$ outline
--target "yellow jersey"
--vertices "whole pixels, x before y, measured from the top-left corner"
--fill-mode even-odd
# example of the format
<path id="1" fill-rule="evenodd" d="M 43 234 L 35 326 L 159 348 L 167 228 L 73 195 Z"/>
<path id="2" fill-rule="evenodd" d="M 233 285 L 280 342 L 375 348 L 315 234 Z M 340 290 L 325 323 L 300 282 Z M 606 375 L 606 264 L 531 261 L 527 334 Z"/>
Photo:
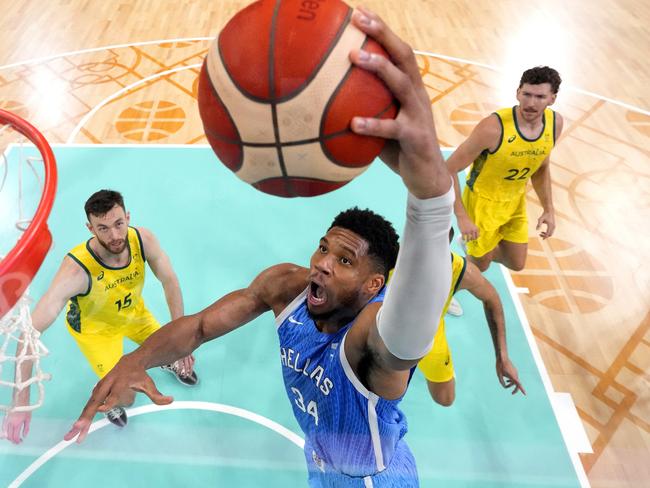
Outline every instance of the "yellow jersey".
<path id="1" fill-rule="evenodd" d="M 453 296 L 458 289 L 466 268 L 466 259 L 452 251 L 451 253 L 452 275 L 451 287 L 441 315 L 441 323 L 446 313 Z M 393 268 L 389 273 L 388 283 L 390 283 L 394 270 Z"/>
<path id="2" fill-rule="evenodd" d="M 516 107 L 500 109 L 495 112 L 502 127 L 500 142 L 495 151 L 484 150 L 472 164 L 467 180 L 467 187 L 479 196 L 486 199 L 501 202 L 517 200 L 525 193 L 527 182 L 550 153 L 555 143 L 555 125 L 556 121 L 555 112 L 549 108 L 545 109 L 543 117 L 543 125 L 541 133 L 537 139 L 528 139 L 519 130 L 516 115 Z"/>
<path id="3" fill-rule="evenodd" d="M 127 246 L 130 255 L 128 265 L 118 268 L 111 267 L 102 262 L 90 247 L 90 239 L 72 249 L 68 254 L 88 274 L 88 288 L 85 293 L 72 297 L 67 305 L 66 321 L 70 328 L 79 333 L 110 335 L 122 326 L 147 313 L 142 295 L 145 276 L 145 255 L 141 237 L 137 229 L 129 226 L 127 237 Z"/>

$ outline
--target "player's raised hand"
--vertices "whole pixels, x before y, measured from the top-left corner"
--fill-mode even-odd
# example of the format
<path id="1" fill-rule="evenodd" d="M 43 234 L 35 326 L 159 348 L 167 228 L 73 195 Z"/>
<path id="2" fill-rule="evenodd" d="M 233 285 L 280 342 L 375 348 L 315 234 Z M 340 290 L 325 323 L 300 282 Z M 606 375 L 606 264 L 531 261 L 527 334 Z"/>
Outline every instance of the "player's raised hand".
<path id="1" fill-rule="evenodd" d="M 400 109 L 395 119 L 384 119 L 355 117 L 352 122 L 352 128 L 356 133 L 391 139 L 381 157 L 393 169 L 399 172 L 410 192 L 418 198 L 428 198 L 441 195 L 447 192 L 451 184 L 448 172 L 438 145 L 429 98 L 421 78 L 416 59 L 411 47 L 399 38 L 384 22 L 378 15 L 364 8 L 359 8 L 354 13 L 352 18 L 354 25 L 382 45 L 389 55 L 390 59 L 361 50 L 352 51 L 350 57 L 355 65 L 374 73 L 383 80 L 400 104 Z"/>
<path id="2" fill-rule="evenodd" d="M 77 442 L 81 443 L 85 439 L 96 412 L 106 412 L 117 406 L 129 406 L 134 402 L 135 392 L 145 393 L 155 404 L 164 405 L 173 402 L 173 397 L 164 395 L 158 390 L 153 381 L 146 372 L 144 368 L 133 361 L 126 355 L 116 365 L 95 387 L 79 418 L 73 425 L 69 432 L 64 436 L 64 440 L 71 440 L 77 436 Z"/>

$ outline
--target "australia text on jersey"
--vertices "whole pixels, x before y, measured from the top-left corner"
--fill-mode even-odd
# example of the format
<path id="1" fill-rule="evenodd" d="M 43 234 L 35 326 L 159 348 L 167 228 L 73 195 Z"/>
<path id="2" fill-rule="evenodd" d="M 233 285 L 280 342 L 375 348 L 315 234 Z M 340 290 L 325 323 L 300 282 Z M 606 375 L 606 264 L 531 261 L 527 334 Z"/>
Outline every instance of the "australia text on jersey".
<path id="1" fill-rule="evenodd" d="M 124 276 L 119 277 L 112 282 L 105 285 L 105 291 L 114 288 L 118 285 L 127 281 L 130 281 L 136 279 L 139 275 L 140 277 L 140 271 L 136 270 Z"/>
<path id="2" fill-rule="evenodd" d="M 510 155 L 511 157 L 532 156 L 537 156 L 546 155 L 546 151 L 544 149 L 536 148 L 535 149 L 531 149 L 520 151 L 512 151 Z"/>

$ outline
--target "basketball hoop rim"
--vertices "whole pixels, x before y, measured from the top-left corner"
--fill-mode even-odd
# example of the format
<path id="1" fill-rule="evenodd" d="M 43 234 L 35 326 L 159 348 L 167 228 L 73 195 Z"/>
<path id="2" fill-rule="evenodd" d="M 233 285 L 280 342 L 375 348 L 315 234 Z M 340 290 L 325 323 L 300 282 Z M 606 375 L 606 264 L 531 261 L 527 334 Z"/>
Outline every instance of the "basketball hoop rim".
<path id="1" fill-rule="evenodd" d="M 43 191 L 38 207 L 31 222 L 12 250 L 0 262 L 0 277 L 4 276 L 13 271 L 17 268 L 22 256 L 26 256 L 37 243 L 37 239 L 41 236 L 43 231 L 49 232 L 47 225 L 47 220 L 53 206 L 57 183 L 57 176 L 56 161 L 52 150 L 48 142 L 39 130 L 21 117 L 11 112 L 0 109 L 0 124 L 9 125 L 22 134 L 34 144 L 42 155 L 45 172 Z M 0 317 L 4 312 L 0 310 Z"/>

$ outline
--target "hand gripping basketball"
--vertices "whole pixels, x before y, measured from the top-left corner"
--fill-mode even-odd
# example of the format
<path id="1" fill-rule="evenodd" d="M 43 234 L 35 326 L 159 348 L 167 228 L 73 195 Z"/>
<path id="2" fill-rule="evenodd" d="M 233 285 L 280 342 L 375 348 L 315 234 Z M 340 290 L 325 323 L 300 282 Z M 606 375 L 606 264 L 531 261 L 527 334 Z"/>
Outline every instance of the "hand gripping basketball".
<path id="1" fill-rule="evenodd" d="M 391 119 L 397 112 L 395 100 L 383 82 L 371 72 L 352 65 L 348 56 L 351 49 L 358 47 L 382 57 L 387 55 L 378 43 L 368 37 L 349 21 L 353 11 L 344 1 L 258 0 L 237 13 L 226 25 L 210 48 L 199 76 L 198 103 L 206 137 L 221 162 L 239 178 L 264 192 L 285 197 L 316 196 L 339 188 L 364 171 L 377 156 L 385 143 L 384 139 L 356 134 L 350 130 L 350 121 L 354 115 Z"/>
<path id="2" fill-rule="evenodd" d="M 386 164 L 401 175 L 410 192 L 418 198 L 428 198 L 444 194 L 451 187 L 451 181 L 438 145 L 429 98 L 421 78 L 414 54 L 411 48 L 391 31 L 379 16 L 364 8 L 360 8 L 353 14 L 353 22 L 358 28 L 378 42 L 389 53 L 390 59 L 360 50 L 354 50 L 351 54 L 351 59 L 354 64 L 376 74 L 388 87 L 401 105 L 396 119 L 384 119 L 356 117 L 352 121 L 352 128 L 356 133 L 394 140 L 380 155 Z"/>

